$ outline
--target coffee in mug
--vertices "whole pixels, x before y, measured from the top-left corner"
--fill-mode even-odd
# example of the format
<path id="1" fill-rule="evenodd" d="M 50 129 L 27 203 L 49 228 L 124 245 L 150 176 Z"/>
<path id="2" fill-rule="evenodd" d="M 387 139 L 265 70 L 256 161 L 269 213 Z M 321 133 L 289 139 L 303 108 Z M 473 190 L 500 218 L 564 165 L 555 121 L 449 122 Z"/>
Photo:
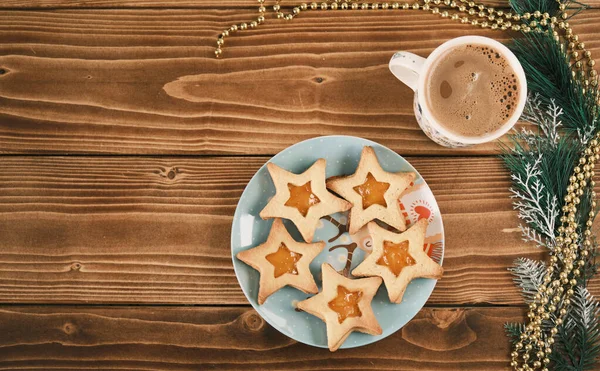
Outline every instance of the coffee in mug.
<path id="1" fill-rule="evenodd" d="M 494 47 L 481 44 L 464 44 L 449 50 L 434 62 L 430 68 L 430 77 L 424 93 L 427 104 L 430 108 L 433 118 L 448 130 L 461 136 L 474 137 L 484 136 L 494 132 L 503 126 L 516 110 L 520 95 L 519 88 L 520 84 L 517 75 L 500 50 L 496 50 Z"/>
<path id="2" fill-rule="evenodd" d="M 453 39 L 441 45 L 426 59 L 407 52 L 396 53 L 390 62 L 390 69 L 394 75 L 415 91 L 414 109 L 419 125 L 428 136 L 439 144 L 450 147 L 460 147 L 489 141 L 497 138 L 505 133 L 516 123 L 525 105 L 527 90 L 524 71 L 514 54 L 502 44 L 489 38 L 474 36 L 467 36 Z"/>

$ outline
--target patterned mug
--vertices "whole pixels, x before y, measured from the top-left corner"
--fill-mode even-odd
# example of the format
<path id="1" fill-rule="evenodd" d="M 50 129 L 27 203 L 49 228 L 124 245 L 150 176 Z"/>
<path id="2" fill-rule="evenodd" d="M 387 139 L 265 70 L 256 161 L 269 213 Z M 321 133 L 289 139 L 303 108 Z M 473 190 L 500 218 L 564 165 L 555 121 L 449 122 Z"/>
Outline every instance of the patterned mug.
<path id="1" fill-rule="evenodd" d="M 527 93 L 527 85 L 524 71 L 516 56 L 504 45 L 490 38 L 478 36 L 464 36 L 449 40 L 435 49 L 426 59 L 409 52 L 396 52 L 389 62 L 389 67 L 392 74 L 415 92 L 414 99 L 414 109 L 416 118 L 420 127 L 429 138 L 440 145 L 453 148 L 470 146 L 495 140 L 508 132 L 518 120 L 526 103 Z M 434 118 L 426 102 L 424 94 L 418 94 L 426 89 L 430 67 L 449 50 L 465 44 L 476 44 L 488 46 L 501 52 L 517 75 L 518 79 L 519 99 L 514 112 L 498 129 L 485 135 L 473 137 L 463 136 L 448 130 L 439 124 Z"/>

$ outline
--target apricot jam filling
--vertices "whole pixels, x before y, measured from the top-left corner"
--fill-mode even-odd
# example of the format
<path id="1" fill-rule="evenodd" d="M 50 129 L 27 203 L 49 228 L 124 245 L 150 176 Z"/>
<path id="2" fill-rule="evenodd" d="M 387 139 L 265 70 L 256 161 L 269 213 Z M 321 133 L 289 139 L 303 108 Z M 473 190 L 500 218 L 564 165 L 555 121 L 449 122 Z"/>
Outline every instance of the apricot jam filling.
<path id="1" fill-rule="evenodd" d="M 286 245 L 282 243 L 276 252 L 270 254 L 266 256 L 266 259 L 273 265 L 274 269 L 274 277 L 277 278 L 287 273 L 297 275 L 298 273 L 297 269 L 296 264 L 302 256 L 302 254 L 296 253 L 289 250 Z"/>
<path id="2" fill-rule="evenodd" d="M 359 308 L 358 304 L 361 299 L 362 295 L 362 291 L 351 291 L 342 286 L 337 286 L 337 296 L 333 300 L 328 303 L 329 308 L 336 312 L 338 316 L 338 320 L 340 324 L 344 322 L 347 318 L 352 317 L 360 317 L 362 314 Z"/>
<path id="3" fill-rule="evenodd" d="M 288 183 L 288 187 L 290 192 L 290 196 L 284 206 L 289 206 L 294 207 L 305 217 L 307 214 L 309 209 L 320 202 L 319 198 L 312 192 L 311 183 L 310 181 L 300 186 L 293 185 L 295 184 Z"/>
<path id="4" fill-rule="evenodd" d="M 390 241 L 384 241 L 384 251 L 377 263 L 379 265 L 386 266 L 397 276 L 401 273 L 402 269 L 408 266 L 416 265 L 416 262 L 412 256 L 408 253 L 409 241 L 403 241 L 399 243 L 394 243 Z"/>
<path id="5" fill-rule="evenodd" d="M 361 185 L 357 186 L 353 188 L 362 198 L 363 209 L 366 209 L 372 205 L 377 204 L 387 208 L 387 204 L 384 197 L 385 193 L 391 185 L 389 183 L 381 182 L 377 181 L 374 176 L 370 173 L 368 173 L 365 182 Z"/>

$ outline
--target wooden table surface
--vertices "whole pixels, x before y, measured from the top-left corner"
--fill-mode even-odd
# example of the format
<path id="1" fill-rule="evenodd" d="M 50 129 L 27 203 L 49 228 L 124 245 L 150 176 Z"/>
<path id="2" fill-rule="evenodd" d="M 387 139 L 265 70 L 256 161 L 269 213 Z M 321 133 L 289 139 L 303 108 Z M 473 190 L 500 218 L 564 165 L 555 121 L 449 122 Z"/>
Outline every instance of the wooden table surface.
<path id="1" fill-rule="evenodd" d="M 411 111 L 412 92 L 391 76 L 386 65 L 394 51 L 407 50 L 424 56 L 442 42 L 461 35 L 478 34 L 508 41 L 514 34 L 478 29 L 420 11 L 347 11 L 307 12 L 289 23 L 268 18 L 266 25 L 227 40 L 226 59 L 213 58 L 215 37 L 224 27 L 254 18 L 257 6 L 253 0 L 2 0 L 0 8 L 0 370 L 242 370 L 505 370 L 509 349 L 502 323 L 523 319 L 523 303 L 507 269 L 517 257 L 541 258 L 539 249 L 522 244 L 510 198 L 508 174 L 496 157 L 495 143 L 454 151 L 433 144 L 419 129 Z M 375 140 L 406 156 L 429 183 L 443 213 L 447 242 L 444 275 L 423 311 L 400 331 L 382 341 L 359 349 L 334 352 L 298 344 L 270 327 L 251 308 L 239 288 L 232 268 L 229 240 L 231 221 L 239 196 L 252 175 L 273 154 L 300 140 L 327 134 L 355 135 Z M 600 55 L 600 0 L 591 0 L 592 8 L 570 21 L 595 56 Z M 498 7 L 507 7 L 503 0 L 487 0 Z M 591 291 L 600 293 L 597 281 Z"/>

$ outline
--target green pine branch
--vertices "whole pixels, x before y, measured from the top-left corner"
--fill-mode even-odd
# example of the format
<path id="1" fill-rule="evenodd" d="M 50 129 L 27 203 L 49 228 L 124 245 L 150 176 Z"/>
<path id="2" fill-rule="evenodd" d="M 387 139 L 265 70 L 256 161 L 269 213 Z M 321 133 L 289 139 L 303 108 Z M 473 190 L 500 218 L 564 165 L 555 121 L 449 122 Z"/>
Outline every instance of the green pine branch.
<path id="1" fill-rule="evenodd" d="M 555 342 L 554 350 L 550 356 L 556 370 L 565 371 L 580 371 L 593 370 L 597 359 L 600 354 L 600 310 L 598 302 L 591 296 L 586 288 L 578 286 L 571 300 L 572 304 L 563 324 L 559 327 Z"/>
<path id="2" fill-rule="evenodd" d="M 501 157 L 513 177 L 523 178 L 527 176 L 527 165 L 532 164 L 539 160 L 539 173 L 537 177 L 550 197 L 541 199 L 540 204 L 545 210 L 550 207 L 549 201 L 556 197 L 559 210 L 563 206 L 570 175 L 573 171 L 574 165 L 584 147 L 579 143 L 562 136 L 555 145 L 550 145 L 539 132 L 535 136 L 535 140 L 525 144 L 518 136 L 513 136 L 513 149 L 504 146 Z M 533 223 L 529 225 L 538 232 L 543 233 L 544 227 L 538 223 Z M 513 188 L 524 193 L 523 186 L 517 182 L 513 182 Z M 589 209 L 581 208 L 580 216 L 589 214 Z M 560 224 L 557 216 L 554 223 L 556 227 Z"/>
<path id="3" fill-rule="evenodd" d="M 517 200 L 514 204 L 526 226 L 521 226 L 524 240 L 533 241 L 539 246 L 552 248 L 557 228 L 560 224 L 560 215 L 550 211 L 557 207 L 562 210 L 569 180 L 576 163 L 587 143 L 600 129 L 600 107 L 597 103 L 598 88 L 585 89 L 578 75 L 573 75 L 570 59 L 566 53 L 567 45 L 555 41 L 550 30 L 546 32 L 532 32 L 513 42 L 511 48 L 521 63 L 525 71 L 530 94 L 522 119 L 534 125 L 535 130 L 525 130 L 513 133 L 511 146 L 504 146 L 501 156 L 506 166 L 510 170 L 513 186 L 512 190 Z M 598 303 L 587 291 L 585 287 L 598 270 L 596 259 L 597 254 L 593 252 L 581 269 L 582 276 L 563 322 L 558 328 L 553 351 L 550 356 L 552 369 L 568 371 L 583 371 L 593 369 L 600 354 L 600 332 Z M 518 259 L 510 270 L 513 274 L 515 283 L 521 288 L 526 302 L 531 302 L 543 278 L 545 267 L 543 263 L 527 259 Z M 511 5 L 518 14 L 537 10 L 558 16 L 558 3 L 554 0 L 510 0 Z M 592 207 L 591 189 L 588 185 L 584 191 L 576 216 L 580 237 Z M 506 323 L 505 331 L 515 344 L 524 330 L 524 324 Z M 578 9 L 574 14 L 586 6 L 574 1 L 568 7 Z M 543 322 L 545 329 L 553 323 L 552 318 Z M 555 268 L 561 269 L 560 261 Z M 582 244 L 581 238 L 575 243 Z M 596 240 L 592 243 L 595 251 Z"/>
<path id="4" fill-rule="evenodd" d="M 592 369 L 596 359 L 600 354 L 600 324 L 599 319 L 600 311 L 598 303 L 585 287 L 578 286 L 572 300 L 572 315 L 567 318 L 575 323 L 575 341 L 579 349 L 579 357 L 576 367 L 581 370 L 588 370 Z"/>
<path id="5" fill-rule="evenodd" d="M 597 89 L 589 89 L 584 93 L 582 85 L 579 80 L 573 78 L 572 71 L 567 54 L 563 50 L 567 49 L 566 45 L 555 41 L 550 32 L 533 32 L 515 40 L 511 48 L 521 63 L 527 77 L 528 89 L 539 94 L 548 104 L 552 98 L 564 111 L 563 128 L 570 134 L 576 134 L 580 131 L 588 131 L 594 135 L 600 128 L 597 121 L 599 110 L 596 99 L 598 93 Z M 526 0 L 530 2 L 549 2 L 544 0 Z"/>
<path id="6" fill-rule="evenodd" d="M 504 327 L 505 329 L 506 335 L 510 338 L 512 343 L 516 344 L 520 339 L 521 334 L 525 331 L 525 325 L 521 323 L 505 323 Z"/>

